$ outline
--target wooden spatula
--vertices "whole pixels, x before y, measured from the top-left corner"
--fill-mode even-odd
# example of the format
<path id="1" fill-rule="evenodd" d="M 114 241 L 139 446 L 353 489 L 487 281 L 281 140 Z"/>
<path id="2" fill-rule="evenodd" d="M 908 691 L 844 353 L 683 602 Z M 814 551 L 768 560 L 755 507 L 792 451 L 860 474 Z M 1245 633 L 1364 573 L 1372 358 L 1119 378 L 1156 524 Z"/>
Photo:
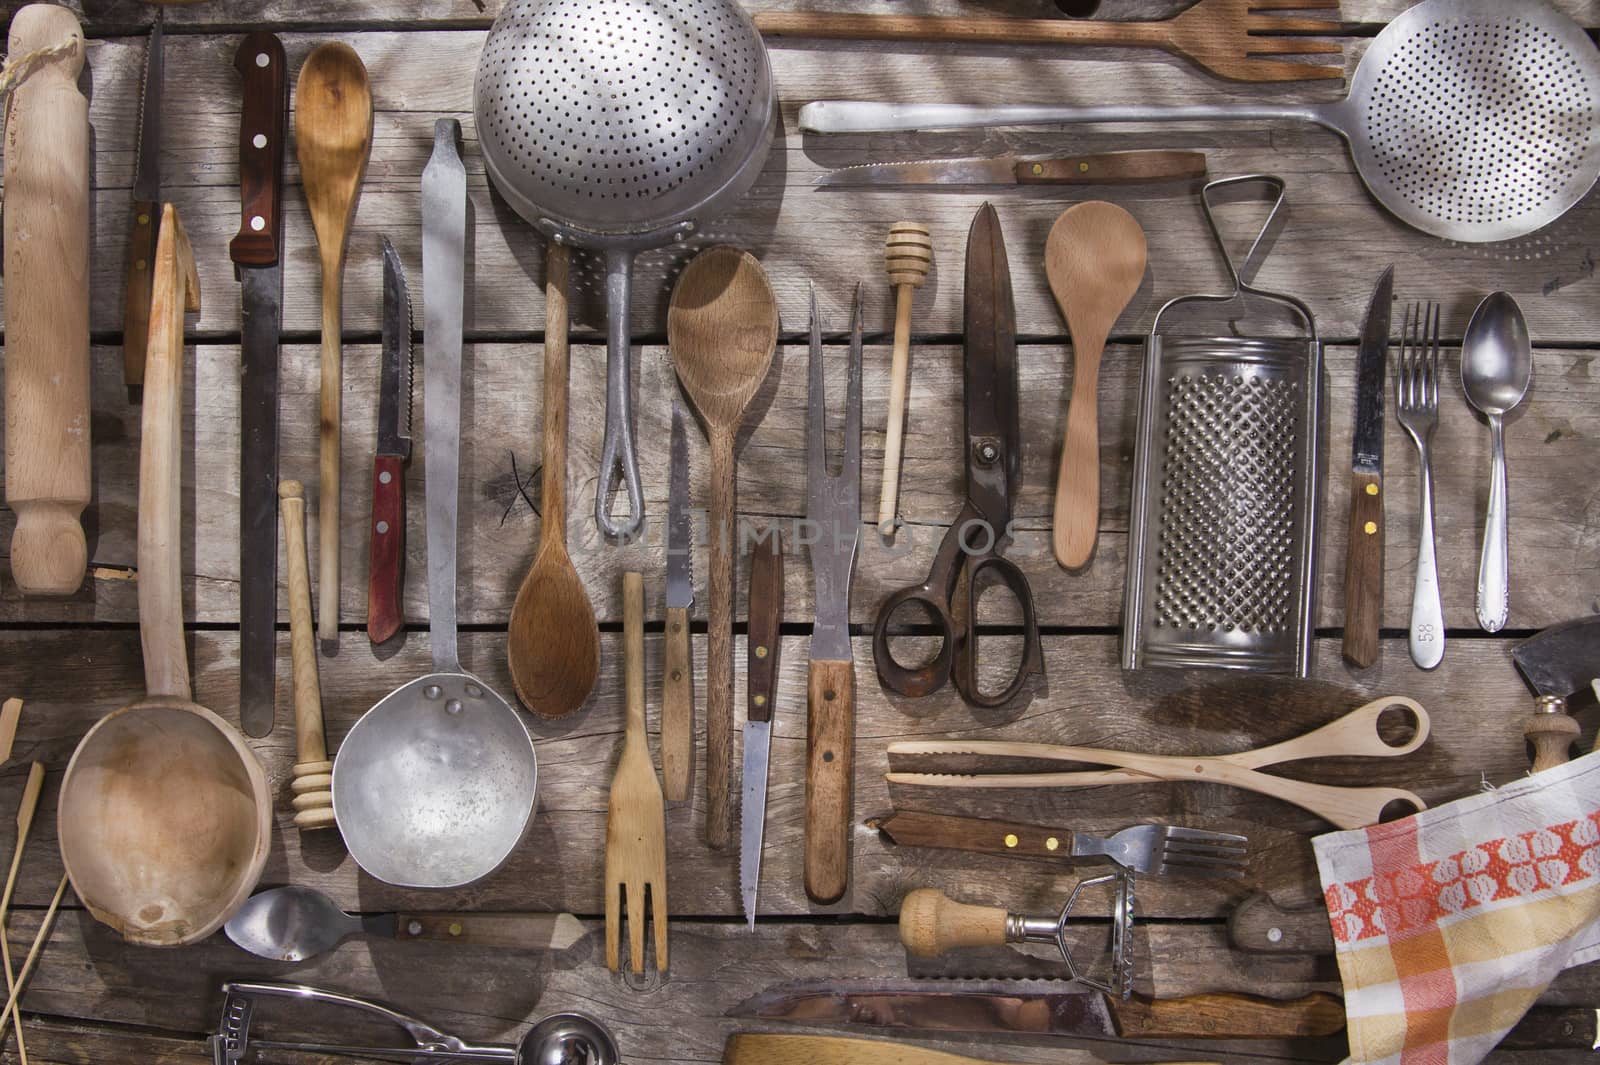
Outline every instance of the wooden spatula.
<path id="1" fill-rule="evenodd" d="M 606 963 L 612 972 L 620 969 L 620 926 L 624 904 L 628 910 L 631 971 L 643 973 L 646 916 L 653 911 L 657 969 L 665 971 L 668 964 L 664 798 L 648 745 L 645 721 L 642 574 L 631 572 L 624 574 L 624 611 L 627 721 L 621 757 L 611 787 L 608 812 L 605 870 L 605 907 Z M 645 902 L 647 890 L 651 901 L 648 911 Z"/>
<path id="2" fill-rule="evenodd" d="M 725 1047 L 722 1065 L 1005 1065 L 905 1043 L 825 1036 L 749 1034 L 739 1033 L 729 1037 Z M 1174 1062 L 1169 1065 L 1215 1065 L 1203 1062 Z"/>

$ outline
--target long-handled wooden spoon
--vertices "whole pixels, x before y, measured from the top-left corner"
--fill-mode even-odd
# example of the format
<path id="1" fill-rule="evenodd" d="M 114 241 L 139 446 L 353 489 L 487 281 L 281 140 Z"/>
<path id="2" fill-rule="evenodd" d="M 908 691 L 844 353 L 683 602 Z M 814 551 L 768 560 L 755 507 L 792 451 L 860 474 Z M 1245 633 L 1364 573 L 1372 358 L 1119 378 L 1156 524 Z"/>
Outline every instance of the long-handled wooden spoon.
<path id="1" fill-rule="evenodd" d="M 370 150 L 373 111 L 367 72 L 358 54 L 344 43 L 329 42 L 312 50 L 299 74 L 294 105 L 297 148 L 306 198 L 319 247 L 322 279 L 319 504 L 319 551 L 318 630 L 323 641 L 337 641 L 339 615 L 340 459 L 342 364 L 342 275 L 347 241 L 358 191 Z"/>
<path id="2" fill-rule="evenodd" d="M 568 371 L 569 367 L 567 295 L 569 252 L 565 245 L 551 241 L 547 249 L 546 313 L 541 531 L 538 552 L 519 589 L 510 618 L 507 655 L 514 686 L 523 705 L 540 716 L 553 718 L 572 713 L 584 703 L 596 682 L 599 668 L 599 633 L 592 605 L 566 549 L 565 500 Z"/>
<path id="3" fill-rule="evenodd" d="M 1045 263 L 1050 287 L 1070 330 L 1074 354 L 1073 384 L 1057 484 L 1053 529 L 1053 549 L 1058 562 L 1071 570 L 1084 566 L 1092 555 L 1098 531 L 1099 487 L 1099 454 L 1097 404 L 1098 376 L 1104 345 L 1115 322 L 1139 288 L 1146 269 L 1146 239 L 1140 224 L 1125 210 L 1111 203 L 1093 201 L 1074 205 L 1057 218 L 1047 240 Z"/>
<path id="4" fill-rule="evenodd" d="M 704 423 L 711 448 L 711 510 L 707 687 L 706 842 L 714 848 L 726 847 L 729 837 L 729 795 L 731 782 L 733 698 L 732 627 L 734 591 L 735 439 L 746 408 L 766 377 L 775 349 L 779 326 L 775 296 L 759 263 L 751 254 L 725 245 L 701 251 L 685 268 L 673 291 L 668 318 L 669 345 L 679 380 Z"/>

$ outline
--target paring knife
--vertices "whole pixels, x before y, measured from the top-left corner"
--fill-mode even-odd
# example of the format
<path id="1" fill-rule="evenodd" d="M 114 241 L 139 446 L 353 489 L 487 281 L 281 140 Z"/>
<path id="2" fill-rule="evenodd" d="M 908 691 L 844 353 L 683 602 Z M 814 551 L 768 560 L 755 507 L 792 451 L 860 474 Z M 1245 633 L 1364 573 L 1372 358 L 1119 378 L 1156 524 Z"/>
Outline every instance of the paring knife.
<path id="1" fill-rule="evenodd" d="M 391 638 L 403 624 L 403 589 L 405 566 L 406 502 L 404 468 L 411 455 L 414 376 L 414 354 L 412 346 L 412 307 L 402 262 L 387 237 L 383 237 L 384 289 L 380 389 L 370 531 L 368 609 L 368 637 L 375 645 Z"/>
<path id="2" fill-rule="evenodd" d="M 777 683 L 784 587 L 781 531 L 771 526 L 753 545 L 748 592 L 747 686 L 747 721 L 743 738 L 743 759 L 740 869 L 741 900 L 750 930 L 754 931 L 763 841 L 772 721 Z"/>
<path id="3" fill-rule="evenodd" d="M 282 287 L 282 166 L 285 154 L 288 85 L 285 49 L 274 34 L 254 31 L 243 38 L 233 61 L 243 83 L 239 149 L 241 224 L 228 249 L 241 290 L 240 453 L 240 715 L 243 731 L 252 738 L 268 735 L 274 722 L 277 598 L 279 341 Z"/>
<path id="4" fill-rule="evenodd" d="M 818 186 L 837 187 L 928 185 L 1123 184 L 1201 178 L 1207 173 L 1207 157 L 1201 152 L 1156 150 L 1139 150 L 1030 160 L 1011 157 L 932 160 L 847 166 L 824 174 L 814 183 Z"/>
<path id="5" fill-rule="evenodd" d="M 124 383 L 128 387 L 131 400 L 137 402 L 143 386 L 161 193 L 160 168 L 161 114 L 163 79 L 163 33 L 164 9 L 159 8 L 147 41 L 139 104 L 125 290 L 123 326 Z"/>
<path id="6" fill-rule="evenodd" d="M 690 647 L 690 610 L 695 599 L 691 572 L 693 539 L 689 505 L 687 442 L 681 405 L 674 398 L 670 445 L 670 466 L 667 535 L 667 576 L 661 743 L 663 789 L 666 800 L 681 801 L 688 799 L 694 751 L 693 668 Z"/>
<path id="7" fill-rule="evenodd" d="M 1355 424 L 1353 442 L 1350 517 L 1345 579 L 1344 657 L 1358 667 L 1368 667 L 1377 659 L 1383 594 L 1384 528 L 1382 481 L 1385 370 L 1393 293 L 1393 265 L 1380 276 L 1369 304 L 1358 348 Z"/>
<path id="8" fill-rule="evenodd" d="M 994 981 L 890 979 L 839 980 L 824 979 L 780 985 L 747 999 L 728 1011 L 729 1016 L 813 1024 L 989 1034 L 1022 1033 L 1114 1039 L 1137 1038 L 1273 1039 L 1332 1035 L 1346 1027 L 1343 1006 L 1338 997 L 1318 992 L 1287 1001 L 1230 993 L 1203 994 L 1171 999 L 1135 998 L 1123 1001 L 1058 980 Z"/>

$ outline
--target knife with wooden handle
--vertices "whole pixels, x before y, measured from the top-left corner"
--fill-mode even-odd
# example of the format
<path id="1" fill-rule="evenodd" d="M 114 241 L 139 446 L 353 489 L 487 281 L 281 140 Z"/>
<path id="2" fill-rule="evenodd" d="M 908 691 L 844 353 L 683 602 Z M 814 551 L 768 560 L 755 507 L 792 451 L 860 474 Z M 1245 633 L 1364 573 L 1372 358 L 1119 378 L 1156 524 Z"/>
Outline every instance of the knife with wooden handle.
<path id="1" fill-rule="evenodd" d="M 161 194 L 159 173 L 163 76 L 163 13 L 159 7 L 148 37 L 140 92 L 124 300 L 123 333 L 124 382 L 136 401 L 143 386 Z"/>
<path id="2" fill-rule="evenodd" d="M 671 425 L 667 544 L 667 569 L 661 733 L 662 782 L 665 798 L 674 802 L 688 800 L 694 757 L 693 669 L 690 634 L 690 610 L 694 601 L 692 574 L 693 535 L 689 506 L 687 439 L 681 406 L 674 399 Z"/>
<path id="3" fill-rule="evenodd" d="M 904 1043 L 828 1036 L 735 1033 L 726 1041 L 722 1065 L 1000 1065 L 1004 1064 Z M 1209 1062 L 1173 1062 L 1166 1065 L 1217 1065 Z"/>
<path id="4" fill-rule="evenodd" d="M 827 172 L 815 181 L 818 187 L 891 187 L 913 185 L 1077 185 L 1122 184 L 1190 180 L 1206 176 L 1207 160 L 1203 153 L 1190 151 L 1136 150 L 1129 151 L 1034 159 L 1012 157 L 944 159 L 852 165 Z"/>
<path id="5" fill-rule="evenodd" d="M 1368 667 L 1378 658 L 1383 590 L 1384 541 L 1383 456 L 1385 368 L 1393 293 L 1393 267 L 1389 266 L 1380 277 L 1369 304 L 1358 347 L 1349 529 L 1345 577 L 1344 657 L 1358 667 Z"/>
<path id="6" fill-rule="evenodd" d="M 742 904 L 750 930 L 754 931 L 763 844 L 772 725 L 777 682 L 784 597 L 784 574 L 781 531 L 769 526 L 753 544 L 748 592 L 747 680 L 747 720 L 743 740 L 740 878 Z"/>
<path id="7" fill-rule="evenodd" d="M 17 515 L 9 552 L 12 575 L 23 595 L 68 595 L 80 589 L 87 567 L 87 544 L 80 517 L 91 496 L 89 341 L 89 104 L 77 84 L 84 62 L 83 31 L 68 9 L 44 3 L 24 6 L 11 21 L 7 54 L 15 61 L 29 52 L 43 55 L 20 76 L 6 109 L 4 167 L 5 499 Z"/>

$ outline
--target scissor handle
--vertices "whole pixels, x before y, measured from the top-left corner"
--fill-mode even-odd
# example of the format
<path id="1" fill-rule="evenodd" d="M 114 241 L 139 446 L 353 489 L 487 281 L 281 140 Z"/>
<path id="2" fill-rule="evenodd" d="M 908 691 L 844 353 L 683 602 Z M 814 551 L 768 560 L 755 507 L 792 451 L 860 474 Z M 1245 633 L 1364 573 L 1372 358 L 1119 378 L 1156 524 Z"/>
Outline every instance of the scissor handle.
<path id="1" fill-rule="evenodd" d="M 944 685 L 950 678 L 955 649 L 954 624 L 946 601 L 937 597 L 928 584 L 904 588 L 890 595 L 880 608 L 873 632 L 873 654 L 875 669 L 881 685 L 894 693 L 911 698 L 926 696 Z M 932 660 L 914 668 L 908 668 L 895 659 L 889 644 L 889 628 L 894 615 L 903 608 L 913 604 L 920 606 L 925 610 L 938 632 L 939 648 Z"/>
<path id="2" fill-rule="evenodd" d="M 955 639 L 954 684 L 967 703 L 980 708 L 991 709 L 1006 705 L 1016 698 L 1034 674 L 1043 674 L 1043 658 L 1031 589 L 1021 569 L 1002 555 L 969 559 L 967 572 L 966 623 Z M 1023 616 L 1024 649 L 1015 674 L 1007 688 L 991 696 L 980 689 L 977 676 L 979 579 L 989 575 L 1006 586 L 1019 605 Z"/>
<path id="3" fill-rule="evenodd" d="M 1223 757 L 1227 762 L 1253 769 L 1314 757 L 1396 757 L 1414 752 L 1429 738 L 1430 726 L 1428 714 L 1420 703 L 1407 697 L 1394 695 L 1380 697 L 1309 733 L 1270 746 Z M 1379 727 L 1382 716 L 1392 708 L 1407 712 L 1413 718 L 1414 734 L 1404 743 L 1392 744 L 1384 739 Z"/>

